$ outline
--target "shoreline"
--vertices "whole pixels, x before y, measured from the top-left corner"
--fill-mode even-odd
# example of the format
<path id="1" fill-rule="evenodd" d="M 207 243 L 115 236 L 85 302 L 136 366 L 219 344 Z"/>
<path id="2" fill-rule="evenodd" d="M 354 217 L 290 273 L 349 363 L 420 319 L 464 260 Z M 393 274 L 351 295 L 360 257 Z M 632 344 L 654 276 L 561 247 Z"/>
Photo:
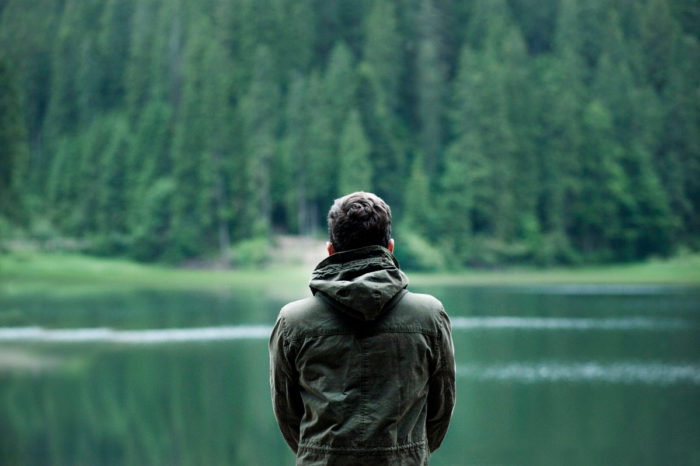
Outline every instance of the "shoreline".
<path id="1" fill-rule="evenodd" d="M 102 258 L 78 254 L 34 252 L 0 254 L 0 294 L 12 294 L 30 292 L 98 292 L 127 289 L 134 290 L 245 291 L 265 288 L 285 296 L 308 290 L 307 285 L 313 266 L 303 261 L 271 263 L 261 267 L 230 269 L 168 267 L 157 264 L 144 264 L 117 258 Z M 412 287 L 452 286 L 619 285 L 700 286 L 700 255 L 690 255 L 666 260 L 653 260 L 639 263 L 586 266 L 571 268 L 560 267 L 544 269 L 532 267 L 515 267 L 496 270 L 466 270 L 428 273 L 407 270 Z"/>

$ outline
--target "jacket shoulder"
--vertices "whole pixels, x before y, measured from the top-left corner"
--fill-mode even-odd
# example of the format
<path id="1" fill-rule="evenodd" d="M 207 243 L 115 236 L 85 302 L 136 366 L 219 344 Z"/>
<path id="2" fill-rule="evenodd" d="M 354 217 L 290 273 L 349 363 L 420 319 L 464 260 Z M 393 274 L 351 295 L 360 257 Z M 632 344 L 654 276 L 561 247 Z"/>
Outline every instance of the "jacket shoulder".
<path id="1" fill-rule="evenodd" d="M 396 307 L 396 312 L 391 312 L 392 320 L 406 322 L 412 325 L 418 324 L 422 328 L 428 330 L 432 333 L 438 331 L 445 325 L 449 325 L 449 319 L 446 314 L 442 303 L 438 299 L 431 295 L 411 292 L 406 292 Z"/>
<path id="2" fill-rule="evenodd" d="M 443 303 L 433 296 L 428 294 L 416 293 L 408 291 L 402 299 L 402 304 L 433 313 L 439 313 L 444 310 Z"/>
<path id="3" fill-rule="evenodd" d="M 317 324 L 324 321 L 323 316 L 327 316 L 328 311 L 320 299 L 312 296 L 306 298 L 291 302 L 285 305 L 280 312 L 280 319 L 283 320 L 288 336 L 293 339 L 299 338 L 304 333 Z"/>
<path id="4" fill-rule="evenodd" d="M 322 305 L 317 298 L 312 296 L 291 302 L 282 307 L 280 314 L 290 325 L 298 322 L 302 322 L 314 313 L 318 312 L 322 309 Z"/>

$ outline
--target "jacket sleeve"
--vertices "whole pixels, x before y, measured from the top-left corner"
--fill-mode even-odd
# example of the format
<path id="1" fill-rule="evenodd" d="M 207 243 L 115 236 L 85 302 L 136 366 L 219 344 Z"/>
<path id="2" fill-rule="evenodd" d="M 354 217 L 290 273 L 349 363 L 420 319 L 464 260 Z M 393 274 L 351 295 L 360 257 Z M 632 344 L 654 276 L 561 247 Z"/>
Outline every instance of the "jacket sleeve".
<path id="1" fill-rule="evenodd" d="M 284 315 L 282 311 L 272 331 L 269 343 L 270 365 L 270 381 L 273 410 L 279 427 L 286 441 L 294 452 L 297 453 L 300 433 L 300 423 L 304 410 L 298 384 L 298 376 L 293 362 L 289 356 L 289 341 L 285 341 Z"/>
<path id="2" fill-rule="evenodd" d="M 454 349 L 449 318 L 445 312 L 441 309 L 440 316 L 439 334 L 436 341 L 435 353 L 436 357 L 434 368 L 429 384 L 427 407 L 427 429 L 428 445 L 431 452 L 435 451 L 441 444 L 448 428 L 455 402 L 456 387 L 455 382 L 456 370 L 454 356 Z"/>

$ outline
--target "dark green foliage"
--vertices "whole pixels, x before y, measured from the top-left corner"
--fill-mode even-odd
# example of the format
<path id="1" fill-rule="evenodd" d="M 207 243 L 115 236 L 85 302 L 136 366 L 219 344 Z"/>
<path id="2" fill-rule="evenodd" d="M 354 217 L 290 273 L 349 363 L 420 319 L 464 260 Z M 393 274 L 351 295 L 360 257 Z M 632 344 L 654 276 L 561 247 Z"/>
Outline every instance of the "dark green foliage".
<path id="1" fill-rule="evenodd" d="M 245 149 L 246 157 L 244 163 L 246 189 L 243 201 L 246 205 L 244 216 L 248 224 L 247 235 L 260 236 L 268 234 L 271 224 L 272 207 L 271 192 L 271 167 L 279 158 L 278 140 L 280 115 L 279 110 L 280 101 L 279 88 L 270 51 L 266 46 L 259 46 L 255 57 L 252 81 L 240 105 L 240 115 L 246 140 Z"/>
<path id="2" fill-rule="evenodd" d="M 168 240 L 168 231 L 170 224 L 170 206 L 169 202 L 177 187 L 171 178 L 161 178 L 156 181 L 144 191 L 137 205 L 133 208 L 136 223 L 133 229 L 133 243 L 129 254 L 139 260 L 149 261 L 161 259 L 169 249 Z"/>
<path id="3" fill-rule="evenodd" d="M 353 189 L 373 190 L 390 202 L 397 224 L 397 249 L 410 266 L 423 268 L 521 262 L 543 264 L 630 260 L 673 253 L 677 247 L 700 247 L 700 36 L 697 2 L 686 0 L 605 1 L 547 0 L 405 0 L 348 2 L 337 0 L 168 0 L 5 0 L 0 8 L 0 223 L 4 232 L 51 232 L 48 236 L 74 238 L 98 254 L 126 254 L 146 261 L 174 261 L 216 255 L 231 262 L 230 244 L 262 245 L 273 231 L 312 234 L 324 228 L 324 215 L 334 198 Z"/>
<path id="4" fill-rule="evenodd" d="M 336 195 L 339 197 L 347 193 L 358 191 L 372 192 L 371 182 L 372 176 L 372 169 L 369 158 L 369 145 L 362 126 L 358 112 L 354 109 L 349 113 L 342 131 L 338 153 L 339 161 L 338 190 Z"/>
<path id="5" fill-rule="evenodd" d="M 5 217 L 9 220 L 24 223 L 27 219 L 24 211 L 25 207 L 23 196 L 29 191 L 27 185 L 27 173 L 29 157 L 26 128 L 16 78 L 6 58 L 0 53 L 0 218 Z"/>

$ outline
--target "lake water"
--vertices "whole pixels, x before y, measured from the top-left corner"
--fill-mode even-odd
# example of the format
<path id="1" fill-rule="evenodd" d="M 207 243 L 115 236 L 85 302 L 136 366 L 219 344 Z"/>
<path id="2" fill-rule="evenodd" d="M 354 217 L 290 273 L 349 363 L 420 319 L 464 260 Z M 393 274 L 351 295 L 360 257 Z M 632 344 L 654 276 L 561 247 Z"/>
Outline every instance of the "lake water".
<path id="1" fill-rule="evenodd" d="M 0 297 L 0 464 L 41 465 L 294 465 L 294 457 L 279 434 L 271 411 L 268 380 L 267 336 L 284 299 L 243 291 L 220 294 L 145 291 L 78 295 L 62 290 L 41 295 Z M 458 398 L 451 427 L 441 449 L 431 457 L 431 465 L 700 465 L 700 290 L 691 288 L 635 286 L 569 286 L 527 287 L 452 287 L 419 289 L 439 296 L 452 318 L 458 376 Z"/>

